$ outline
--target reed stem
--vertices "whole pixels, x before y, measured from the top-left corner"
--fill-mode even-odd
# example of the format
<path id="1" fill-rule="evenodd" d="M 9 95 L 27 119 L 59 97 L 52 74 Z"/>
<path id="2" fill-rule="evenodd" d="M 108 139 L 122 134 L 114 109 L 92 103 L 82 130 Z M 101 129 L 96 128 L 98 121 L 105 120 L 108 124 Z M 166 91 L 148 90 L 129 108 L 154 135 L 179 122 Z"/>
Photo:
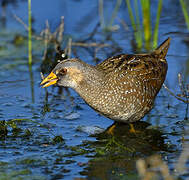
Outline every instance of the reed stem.
<path id="1" fill-rule="evenodd" d="M 32 24 L 31 9 L 31 0 L 28 0 L 28 62 L 30 66 L 32 63 Z"/>
<path id="2" fill-rule="evenodd" d="M 187 7 L 184 1 L 185 0 L 180 0 L 180 2 L 184 16 L 187 27 L 188 31 L 189 29 L 189 16 L 187 10 L 187 8 L 185 7 Z"/>
<path id="3" fill-rule="evenodd" d="M 144 38 L 146 43 L 150 41 L 151 35 L 151 30 L 150 15 L 150 0 L 141 0 L 142 9 L 143 15 L 143 22 L 144 34 Z"/>
<path id="4" fill-rule="evenodd" d="M 141 23 L 137 22 L 139 21 L 139 17 L 140 16 L 136 17 L 136 19 L 137 23 L 139 23 L 139 24 L 137 24 L 136 24 L 133 12 L 131 7 L 130 0 L 125 0 L 125 2 L 126 2 L 129 15 L 131 22 L 132 27 L 134 31 L 135 41 L 136 39 L 137 48 L 140 48 L 138 49 L 142 48 L 142 36 L 140 28 L 140 24 Z M 135 2 L 135 7 L 137 4 L 135 0 Z M 137 16 L 138 12 L 137 14 L 135 9 L 136 16 Z"/>
<path id="5" fill-rule="evenodd" d="M 113 11 L 112 16 L 110 20 L 109 27 L 112 27 L 114 20 L 115 19 L 119 9 L 122 2 L 122 0 L 117 0 L 116 3 L 115 7 Z"/>
<path id="6" fill-rule="evenodd" d="M 156 48 L 158 44 L 158 39 L 159 27 L 160 15 L 161 17 L 162 4 L 163 0 L 159 0 L 157 13 L 156 17 L 156 21 L 154 30 L 153 39 L 153 48 Z"/>
<path id="7" fill-rule="evenodd" d="M 134 3 L 135 14 L 136 20 L 136 29 L 137 27 L 136 31 L 137 43 L 138 48 L 141 49 L 142 47 L 142 35 L 140 23 L 139 9 L 138 6 L 138 0 L 135 0 Z"/>
<path id="8" fill-rule="evenodd" d="M 136 32 L 136 26 L 134 17 L 131 6 L 130 1 L 131 0 L 125 0 L 126 2 L 129 15 L 131 22 L 132 27 L 135 32 Z"/>
<path id="9" fill-rule="evenodd" d="M 105 28 L 104 17 L 103 4 L 103 0 L 99 0 L 99 8 L 98 6 L 99 10 L 100 24 L 101 28 L 104 29 Z"/>

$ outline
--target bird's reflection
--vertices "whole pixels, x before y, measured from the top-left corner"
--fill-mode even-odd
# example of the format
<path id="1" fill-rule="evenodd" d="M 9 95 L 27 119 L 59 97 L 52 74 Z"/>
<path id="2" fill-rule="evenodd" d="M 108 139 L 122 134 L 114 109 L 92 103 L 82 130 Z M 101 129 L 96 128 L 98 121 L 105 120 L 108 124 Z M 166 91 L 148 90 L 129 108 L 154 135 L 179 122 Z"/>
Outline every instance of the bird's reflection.
<path id="1" fill-rule="evenodd" d="M 141 121 L 133 124 L 133 125 L 137 133 L 130 133 L 130 124 L 122 124 L 116 123 L 113 134 L 109 134 L 108 131 L 110 127 L 104 132 L 95 136 L 98 141 L 92 142 L 83 143 L 83 147 L 94 148 L 95 154 L 87 164 L 86 168 L 80 174 L 85 175 L 90 179 L 107 179 L 122 178 L 119 176 L 123 176 L 126 178 L 130 178 L 129 175 L 136 171 L 136 160 L 140 158 L 146 157 L 159 152 L 168 150 L 165 144 L 163 134 L 159 130 L 151 128 L 151 124 Z M 137 173 L 133 173 L 137 175 Z"/>

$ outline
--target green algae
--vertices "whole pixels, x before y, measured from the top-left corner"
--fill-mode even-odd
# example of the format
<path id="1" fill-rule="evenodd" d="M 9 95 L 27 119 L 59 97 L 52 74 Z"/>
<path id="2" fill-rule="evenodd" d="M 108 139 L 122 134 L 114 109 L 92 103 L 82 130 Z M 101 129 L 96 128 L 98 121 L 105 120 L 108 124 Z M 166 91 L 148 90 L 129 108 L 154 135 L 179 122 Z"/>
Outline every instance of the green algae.
<path id="1" fill-rule="evenodd" d="M 64 140 L 62 136 L 60 135 L 59 136 L 55 136 L 52 140 L 54 145 L 55 144 L 64 142 Z"/>
<path id="2" fill-rule="evenodd" d="M 1 138 L 7 136 L 7 132 L 8 133 L 6 121 L 0 121 L 0 136 Z"/>

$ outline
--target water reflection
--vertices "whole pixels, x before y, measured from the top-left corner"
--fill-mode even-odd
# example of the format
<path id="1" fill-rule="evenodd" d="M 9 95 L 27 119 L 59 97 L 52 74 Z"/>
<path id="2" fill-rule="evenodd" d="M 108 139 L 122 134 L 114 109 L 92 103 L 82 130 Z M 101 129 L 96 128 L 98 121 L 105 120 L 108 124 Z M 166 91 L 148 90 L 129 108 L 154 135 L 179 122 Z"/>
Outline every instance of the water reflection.
<path id="1" fill-rule="evenodd" d="M 25 46 L 11 46 L 15 38 L 15 21 L 13 17 L 10 24 L 10 16 L 8 3 L 16 9 L 12 2 L 19 2 L 18 10 L 14 13 L 20 17 L 26 17 L 27 4 L 17 0 L 0 1 L 0 2 L 0 17 L 4 18 L 0 23 L 0 27 L 3 22 L 9 31 L 5 34 L 1 35 L 1 79 L 6 79 L 6 81 L 0 82 L 1 90 L 0 92 L 1 96 L 0 120 L 7 120 L 17 118 L 30 119 L 41 123 L 51 128 L 55 134 L 61 134 L 65 140 L 65 144 L 56 146 L 50 144 L 52 136 L 47 129 L 38 126 L 34 123 L 23 123 L 18 126 L 24 129 L 29 128 L 35 132 L 26 140 L 22 137 L 7 138 L 1 148 L 0 159 L 8 163 L 7 167 L 3 165 L 3 167 L 8 174 L 14 168 L 18 171 L 23 168 L 24 163 L 16 163 L 15 158 L 21 161 L 29 156 L 37 157 L 36 162 L 45 161 L 39 166 L 33 165 L 29 166 L 24 166 L 31 170 L 31 174 L 43 175 L 45 179 L 52 178 L 54 174 L 60 174 L 62 178 L 67 175 L 67 179 L 71 179 L 80 174 L 88 177 L 88 179 L 121 179 L 122 177 L 126 179 L 137 179 L 135 164 L 136 160 L 154 154 L 161 154 L 167 156 L 167 163 L 171 169 L 179 153 L 170 153 L 167 147 L 168 142 L 174 145 L 176 150 L 180 150 L 181 145 L 183 138 L 183 131 L 188 125 L 183 119 L 188 116 L 188 104 L 186 109 L 182 102 L 178 101 L 164 90 L 158 94 L 154 108 L 144 119 L 156 126 L 165 126 L 166 133 L 168 139 L 163 138 L 166 135 L 159 130 L 150 128 L 150 124 L 143 122 L 139 122 L 135 124 L 135 128 L 138 132 L 134 134 L 129 133 L 130 125 L 117 125 L 112 136 L 106 132 L 91 137 L 77 130 L 78 125 L 89 126 L 93 126 L 98 125 L 103 128 L 107 127 L 111 122 L 100 117 L 85 104 L 81 100 L 74 92 L 56 88 L 48 89 L 49 93 L 40 89 L 38 85 L 40 81 L 39 72 L 48 73 L 51 69 L 57 63 L 56 52 L 53 44 L 46 55 L 46 59 L 42 57 L 44 46 L 42 43 L 33 42 L 34 54 L 33 75 L 30 71 L 30 78 L 22 80 L 22 77 L 28 77 L 27 61 L 25 57 L 27 57 Z M 39 1 L 34 0 L 32 6 L 33 17 L 36 23 L 32 24 L 36 34 L 42 30 L 46 19 L 48 19 L 53 31 L 59 21 L 61 16 L 65 16 L 65 28 L 64 41 L 61 48 L 66 47 L 68 39 L 71 40 L 72 49 L 71 57 L 78 57 L 90 64 L 95 64 L 110 56 L 122 53 L 133 53 L 137 51 L 137 46 L 133 31 L 132 31 L 125 1 L 123 0 L 118 12 L 114 8 L 117 3 L 122 1 L 104 1 L 104 7 L 105 25 L 113 26 L 117 24 L 121 27 L 116 31 L 102 31 L 99 20 L 98 7 L 98 1 L 93 3 L 80 0 L 64 1 L 60 0 L 53 2 L 49 0 L 45 2 L 43 12 L 39 5 Z M 167 32 L 180 32 L 180 35 L 175 38 L 176 34 L 171 34 L 172 39 L 171 46 L 168 57 L 169 71 L 167 75 L 167 80 L 170 89 L 177 93 L 180 92 L 178 84 L 177 73 L 181 71 L 184 72 L 183 81 L 187 80 L 189 72 L 187 48 L 188 42 L 185 45 L 182 40 L 186 29 L 179 4 L 177 0 L 163 1 L 162 10 L 162 15 L 160 20 L 159 37 L 164 40 Z M 158 2 L 161 1 L 151 1 L 152 12 L 153 11 L 150 23 L 154 26 Z M 120 20 L 125 22 L 128 29 L 125 30 Z M 74 112 L 80 116 L 67 117 Z M 110 12 L 115 12 L 117 16 L 115 19 Z M 24 28 L 16 21 L 22 32 Z M 61 162 L 55 158 L 60 155 Z M 35 103 L 31 104 L 31 100 L 35 98 Z M 88 46 L 96 42 L 96 46 Z M 146 51 L 144 46 L 141 51 Z M 188 134 L 184 139 L 188 139 Z M 40 111 L 42 108 L 42 117 Z M 145 44 L 144 38 L 142 43 Z M 37 168 L 33 171 L 34 166 Z M 12 29 L 9 30 L 9 25 Z"/>
<path id="2" fill-rule="evenodd" d="M 129 124 L 117 124 L 114 130 L 114 134 L 113 136 L 108 133 L 107 132 L 110 127 L 104 132 L 96 136 L 97 141 L 93 142 L 88 141 L 82 144 L 80 147 L 84 147 L 88 149 L 94 148 L 94 154 L 91 158 L 87 165 L 84 169 L 80 174 L 85 175 L 90 179 L 106 179 L 119 178 L 122 176 L 130 177 L 130 174 L 136 178 L 135 174 L 132 173 L 136 171 L 136 165 L 135 163 L 137 159 L 149 156 L 159 151 L 169 151 L 165 143 L 163 135 L 160 130 L 151 128 L 151 124 L 142 121 L 134 124 L 134 127 L 137 133 L 130 133 L 130 128 Z"/>

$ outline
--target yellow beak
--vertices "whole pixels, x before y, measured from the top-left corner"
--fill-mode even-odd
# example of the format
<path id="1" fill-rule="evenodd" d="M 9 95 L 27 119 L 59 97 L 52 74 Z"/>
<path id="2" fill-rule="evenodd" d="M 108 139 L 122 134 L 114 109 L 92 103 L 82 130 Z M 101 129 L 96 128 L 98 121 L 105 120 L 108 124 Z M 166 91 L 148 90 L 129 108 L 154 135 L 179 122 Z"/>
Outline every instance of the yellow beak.
<path id="1" fill-rule="evenodd" d="M 56 83 L 58 79 L 56 75 L 52 72 L 44 79 L 43 80 L 40 85 L 43 85 L 43 88 L 46 87 L 50 86 Z"/>

